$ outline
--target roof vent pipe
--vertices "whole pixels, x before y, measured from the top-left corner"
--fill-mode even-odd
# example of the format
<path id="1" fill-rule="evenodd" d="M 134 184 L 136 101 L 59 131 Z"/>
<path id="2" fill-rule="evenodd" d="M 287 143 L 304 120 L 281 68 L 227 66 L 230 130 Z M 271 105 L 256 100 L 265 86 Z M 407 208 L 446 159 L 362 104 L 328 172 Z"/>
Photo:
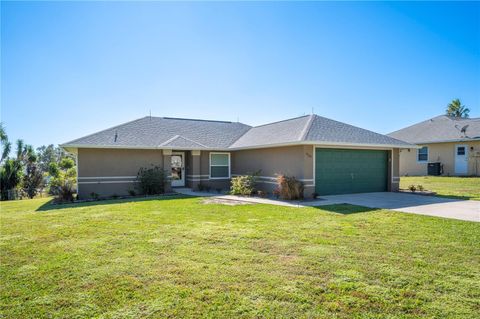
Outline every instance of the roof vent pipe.
<path id="1" fill-rule="evenodd" d="M 115 131 L 114 142 L 117 142 L 118 135 L 117 131 Z"/>

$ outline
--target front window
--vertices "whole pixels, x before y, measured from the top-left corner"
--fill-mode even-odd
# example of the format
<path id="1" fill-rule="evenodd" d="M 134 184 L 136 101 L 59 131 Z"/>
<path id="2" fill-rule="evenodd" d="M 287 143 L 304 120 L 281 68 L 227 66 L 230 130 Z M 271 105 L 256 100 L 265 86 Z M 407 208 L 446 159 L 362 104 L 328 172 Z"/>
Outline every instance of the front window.
<path id="1" fill-rule="evenodd" d="M 230 178 L 230 154 L 228 153 L 210 153 L 210 178 L 213 179 Z"/>
<path id="2" fill-rule="evenodd" d="M 429 147 L 425 146 L 419 149 L 418 148 L 417 158 L 418 162 L 427 162 L 428 160 L 428 148 Z"/>
<path id="3" fill-rule="evenodd" d="M 465 155 L 466 152 L 465 147 L 461 146 L 463 147 L 457 147 L 457 155 Z"/>

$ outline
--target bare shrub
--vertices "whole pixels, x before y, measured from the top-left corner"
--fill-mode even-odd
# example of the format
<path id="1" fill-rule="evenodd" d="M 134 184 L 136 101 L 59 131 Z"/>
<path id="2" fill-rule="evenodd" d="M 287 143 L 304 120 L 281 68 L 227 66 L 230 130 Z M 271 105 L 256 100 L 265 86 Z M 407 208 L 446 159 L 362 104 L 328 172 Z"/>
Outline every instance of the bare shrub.
<path id="1" fill-rule="evenodd" d="M 303 199 L 303 195 L 304 187 L 303 183 L 299 181 L 294 177 L 287 176 L 283 175 L 277 175 L 277 186 L 279 194 L 282 199 L 288 200 L 292 200 Z"/>

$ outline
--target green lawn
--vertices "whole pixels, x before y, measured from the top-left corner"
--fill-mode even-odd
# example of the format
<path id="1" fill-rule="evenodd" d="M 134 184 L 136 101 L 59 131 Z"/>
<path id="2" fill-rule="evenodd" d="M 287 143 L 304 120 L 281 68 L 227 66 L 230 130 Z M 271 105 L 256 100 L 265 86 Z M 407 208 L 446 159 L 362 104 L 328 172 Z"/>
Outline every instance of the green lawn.
<path id="1" fill-rule="evenodd" d="M 426 190 L 434 191 L 440 196 L 456 198 L 460 198 L 476 200 L 480 200 L 480 177 L 450 177 L 428 176 L 414 177 L 408 176 L 410 177 L 401 177 L 400 182 L 400 187 L 403 189 L 407 189 L 409 185 L 423 185 Z"/>
<path id="2" fill-rule="evenodd" d="M 1 318 L 163 318 L 167 317 L 252 318 L 477 318 L 480 306 L 480 223 L 475 223 L 341 205 L 322 208 L 294 208 L 264 205 L 227 206 L 215 204 L 203 204 L 201 198 L 178 198 L 103 202 L 71 206 L 47 206 L 47 199 L 1 202 L 1 271 L 0 276 Z"/>

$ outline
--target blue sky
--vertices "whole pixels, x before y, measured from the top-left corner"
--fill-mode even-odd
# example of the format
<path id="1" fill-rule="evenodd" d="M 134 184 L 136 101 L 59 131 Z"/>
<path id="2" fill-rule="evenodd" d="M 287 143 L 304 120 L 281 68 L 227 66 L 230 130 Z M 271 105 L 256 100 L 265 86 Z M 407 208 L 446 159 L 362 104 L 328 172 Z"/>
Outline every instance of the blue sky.
<path id="1" fill-rule="evenodd" d="M 1 120 L 6 125 L 11 141 L 20 138 L 35 146 L 52 143 L 57 144 L 124 122 L 147 115 L 181 117 L 229 120 L 255 125 L 311 113 L 312 109 L 318 114 L 382 133 L 386 133 L 442 113 L 450 100 L 459 97 L 471 110 L 471 117 L 480 117 L 480 3 L 326 3 L 161 3 L 155 2 L 129 3 L 85 2 L 1 3 Z"/>

